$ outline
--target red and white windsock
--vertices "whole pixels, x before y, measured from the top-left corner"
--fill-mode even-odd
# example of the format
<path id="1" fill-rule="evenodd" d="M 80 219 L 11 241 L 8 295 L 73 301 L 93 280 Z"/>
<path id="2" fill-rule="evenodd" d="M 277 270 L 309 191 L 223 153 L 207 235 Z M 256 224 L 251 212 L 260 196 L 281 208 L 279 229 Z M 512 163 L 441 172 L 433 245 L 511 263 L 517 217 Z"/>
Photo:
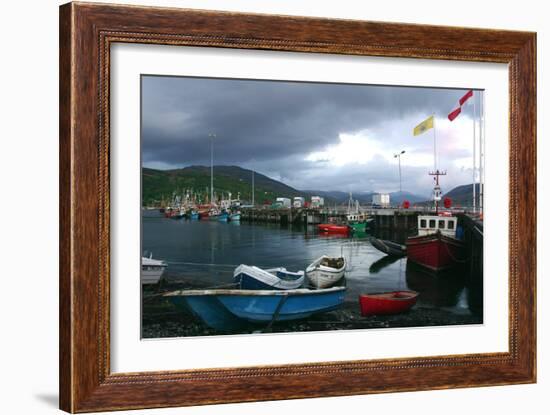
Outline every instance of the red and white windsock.
<path id="1" fill-rule="evenodd" d="M 451 122 L 452 121 L 461 113 L 462 107 L 466 102 L 467 100 L 473 96 L 473 90 L 469 90 L 464 96 L 459 99 L 459 106 L 448 114 L 448 118 Z"/>

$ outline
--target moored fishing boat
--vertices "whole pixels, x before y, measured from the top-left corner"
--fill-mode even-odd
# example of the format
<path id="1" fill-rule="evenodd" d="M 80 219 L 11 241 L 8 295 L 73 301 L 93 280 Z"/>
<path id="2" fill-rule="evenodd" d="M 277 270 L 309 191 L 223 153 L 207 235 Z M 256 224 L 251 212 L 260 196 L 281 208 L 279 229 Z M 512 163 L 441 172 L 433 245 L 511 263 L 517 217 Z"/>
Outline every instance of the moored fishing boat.
<path id="1" fill-rule="evenodd" d="M 262 269 L 258 267 L 241 264 L 234 270 L 234 281 L 237 282 L 240 289 L 281 289 L 283 290 L 296 289 L 302 286 L 304 281 L 304 271 L 292 272 L 282 268 Z"/>
<path id="2" fill-rule="evenodd" d="M 363 294 L 359 296 L 360 307 L 362 316 L 379 315 L 399 314 L 407 311 L 416 304 L 418 293 L 414 291 L 395 291 L 393 292 Z"/>
<path id="3" fill-rule="evenodd" d="M 464 262 L 465 256 L 464 242 L 454 237 L 455 233 L 449 226 L 456 227 L 456 217 L 423 216 L 419 216 L 419 235 L 417 236 L 408 238 L 406 242 L 408 260 L 436 272 L 450 268 Z M 427 229 L 430 225 L 436 223 L 438 228 Z"/>
<path id="4" fill-rule="evenodd" d="M 244 290 L 224 289 L 202 290 L 182 290 L 165 293 L 164 297 L 178 307 L 187 307 L 209 327 L 222 331 L 229 331 L 242 328 L 246 323 L 265 324 L 270 325 L 278 321 L 287 321 L 303 319 L 315 314 L 327 312 L 337 309 L 343 305 L 346 287 L 334 287 L 320 290 L 303 289 L 289 290 Z"/>
<path id="5" fill-rule="evenodd" d="M 312 286 L 319 288 L 324 288 L 332 286 L 342 279 L 344 277 L 346 266 L 346 261 L 344 257 L 329 257 L 325 255 L 317 259 L 306 268 L 306 275 Z"/>
<path id="6" fill-rule="evenodd" d="M 317 225 L 318 229 L 322 232 L 333 233 L 338 233 L 345 234 L 349 233 L 351 229 L 348 225 L 342 224 L 338 224 L 324 223 L 326 224 L 321 224 Z"/>
<path id="7" fill-rule="evenodd" d="M 167 266 L 167 265 L 164 261 L 153 259 L 151 255 L 150 257 L 142 257 L 141 283 L 146 285 L 159 283 L 160 280 Z"/>
<path id="8" fill-rule="evenodd" d="M 241 213 L 239 212 L 234 212 L 229 215 L 229 220 L 232 221 L 240 221 L 241 217 Z"/>
<path id="9" fill-rule="evenodd" d="M 374 237 L 370 239 L 370 241 L 373 247 L 374 247 L 387 255 L 399 257 L 405 256 L 407 253 L 407 249 L 406 245 L 399 244 L 388 240 L 379 239 Z"/>
<path id="10" fill-rule="evenodd" d="M 220 212 L 216 215 L 212 217 L 212 218 L 222 222 L 226 222 L 229 220 L 229 216 L 228 212 L 224 211 L 223 211 L 221 212 Z"/>

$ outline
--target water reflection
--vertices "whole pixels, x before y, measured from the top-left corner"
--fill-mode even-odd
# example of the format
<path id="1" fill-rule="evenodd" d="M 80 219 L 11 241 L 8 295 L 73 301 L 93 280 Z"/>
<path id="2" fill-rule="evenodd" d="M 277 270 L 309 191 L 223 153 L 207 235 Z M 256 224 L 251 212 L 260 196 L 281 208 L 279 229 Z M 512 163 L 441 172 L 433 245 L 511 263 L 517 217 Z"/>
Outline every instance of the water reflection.
<path id="1" fill-rule="evenodd" d="M 348 263 L 346 301 L 357 302 L 358 295 L 364 293 L 410 289 L 420 292 L 418 304 L 422 306 L 444 308 L 454 313 L 470 312 L 481 315 L 483 306 L 482 295 L 483 289 L 481 276 L 470 276 L 467 269 L 459 269 L 436 275 L 428 273 L 408 263 L 406 258 L 394 258 L 386 256 L 371 246 L 368 233 L 356 233 L 351 235 L 318 233 L 316 226 L 297 227 L 274 224 L 253 224 L 246 222 L 225 223 L 213 221 L 191 221 L 166 219 L 153 212 L 146 212 L 142 222 L 142 249 L 153 253 L 154 257 L 168 261 L 167 278 L 174 280 L 184 280 L 192 287 L 218 286 L 232 281 L 234 267 L 242 263 L 267 268 L 283 266 L 292 271 L 303 270 L 314 260 L 324 254 L 332 256 L 346 256 Z M 407 236 L 407 232 L 393 233 L 387 231 L 376 234 L 381 237 L 403 243 Z"/>

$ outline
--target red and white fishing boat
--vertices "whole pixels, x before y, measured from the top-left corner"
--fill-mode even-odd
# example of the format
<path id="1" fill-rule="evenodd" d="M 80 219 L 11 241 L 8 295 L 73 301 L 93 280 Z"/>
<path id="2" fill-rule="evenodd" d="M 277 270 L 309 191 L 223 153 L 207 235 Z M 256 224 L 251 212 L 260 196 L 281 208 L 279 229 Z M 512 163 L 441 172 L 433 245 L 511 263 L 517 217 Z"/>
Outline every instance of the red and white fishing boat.
<path id="1" fill-rule="evenodd" d="M 441 197 L 441 191 L 439 185 L 439 176 L 447 174 L 437 170 L 429 174 L 436 177 L 436 183 L 433 193 L 433 198 L 435 206 L 435 211 L 432 215 L 418 215 L 418 235 L 413 237 L 409 237 L 406 242 L 408 260 L 435 272 L 450 268 L 460 263 L 464 262 L 464 242 L 456 237 L 458 218 L 447 212 L 439 212 L 438 207 Z"/>

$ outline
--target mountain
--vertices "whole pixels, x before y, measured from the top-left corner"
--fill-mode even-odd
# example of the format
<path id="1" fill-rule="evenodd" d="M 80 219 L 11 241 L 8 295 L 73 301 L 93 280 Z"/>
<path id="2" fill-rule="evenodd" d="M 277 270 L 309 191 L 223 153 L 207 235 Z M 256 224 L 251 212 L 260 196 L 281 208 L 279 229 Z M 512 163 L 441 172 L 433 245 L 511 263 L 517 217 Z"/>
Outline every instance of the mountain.
<path id="1" fill-rule="evenodd" d="M 165 205 L 170 202 L 174 194 L 181 195 L 190 191 L 203 203 L 208 202 L 210 191 L 210 167 L 204 166 L 191 166 L 185 168 L 169 170 L 159 170 L 147 168 L 142 168 L 142 200 L 144 206 L 157 204 L 163 201 Z M 274 202 L 278 196 L 292 198 L 299 195 L 308 198 L 314 195 L 324 197 L 326 204 L 335 204 L 340 205 L 347 204 L 349 199 L 349 192 L 338 191 L 298 190 L 257 172 L 254 172 L 255 203 Z M 252 198 L 252 170 L 244 169 L 240 167 L 220 165 L 214 167 L 214 190 L 218 196 L 222 193 L 227 197 L 228 192 L 232 192 L 232 198 L 237 198 L 239 194 L 241 199 L 249 202 Z M 390 193 L 391 204 L 400 204 L 406 199 L 413 203 L 426 200 L 426 198 L 405 191 Z M 352 193 L 354 200 L 359 200 L 359 204 L 371 204 L 374 192 L 369 191 Z"/>
<path id="2" fill-rule="evenodd" d="M 471 206 L 473 198 L 472 191 L 472 184 L 467 184 L 465 185 L 457 186 L 443 196 L 448 197 L 452 200 L 453 206 Z M 476 204 L 479 205 L 479 184 L 476 184 Z"/>
<path id="3" fill-rule="evenodd" d="M 200 198 L 201 202 L 206 202 L 210 191 L 210 167 L 202 166 L 192 166 L 181 169 L 167 170 L 159 170 L 147 168 L 142 168 L 142 205 L 154 204 L 163 200 L 168 203 L 174 193 L 180 195 L 190 190 Z M 231 192 L 234 199 L 240 194 L 242 200 L 252 201 L 252 171 L 235 166 L 214 166 L 214 190 L 218 195 Z M 291 197 L 303 195 L 303 193 L 293 188 L 259 173 L 255 172 L 254 177 L 255 199 L 257 203 L 272 202 L 278 197 Z"/>
<path id="4" fill-rule="evenodd" d="M 327 200 L 337 204 L 344 204 L 348 202 L 349 198 L 349 192 L 337 191 L 329 191 L 307 190 L 303 192 L 313 195 L 323 196 Z M 390 192 L 390 203 L 393 205 L 400 204 L 405 200 L 409 200 L 410 203 L 415 203 L 427 200 L 425 196 L 419 196 L 407 191 Z M 372 197 L 377 192 L 368 191 L 363 192 L 356 192 L 352 193 L 353 200 L 359 200 L 359 203 L 363 205 L 372 203 Z"/>
<path id="5" fill-rule="evenodd" d="M 399 191 L 395 192 L 390 192 L 390 201 L 392 205 L 396 205 L 404 203 L 402 201 L 408 200 L 411 204 L 415 204 L 426 200 L 426 197 L 413 194 L 413 193 L 405 191 Z"/>
<path id="6" fill-rule="evenodd" d="M 319 196 L 324 198 L 326 204 L 335 205 L 333 204 L 339 205 L 348 203 L 349 197 L 349 192 L 339 191 L 331 191 L 309 190 L 304 190 L 303 193 L 308 195 L 312 195 Z M 353 196 L 354 199 L 359 199 L 359 195 L 354 193 Z M 372 198 L 372 193 L 371 196 L 369 202 Z M 364 203 L 361 201 L 360 199 L 360 203 Z"/>

